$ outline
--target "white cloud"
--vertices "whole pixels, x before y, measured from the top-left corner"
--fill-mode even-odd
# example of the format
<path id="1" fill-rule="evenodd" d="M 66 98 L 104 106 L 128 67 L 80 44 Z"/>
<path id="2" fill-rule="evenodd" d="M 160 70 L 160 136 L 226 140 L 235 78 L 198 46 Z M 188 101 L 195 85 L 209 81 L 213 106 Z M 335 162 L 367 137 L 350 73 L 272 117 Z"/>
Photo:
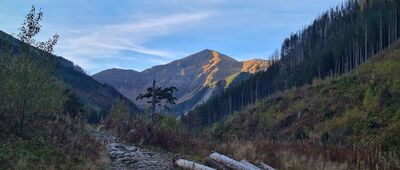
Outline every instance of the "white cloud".
<path id="1" fill-rule="evenodd" d="M 159 62 L 174 59 L 183 53 L 167 50 L 153 49 L 145 46 L 145 44 L 157 38 L 191 27 L 212 16 L 214 14 L 207 12 L 202 13 L 180 14 L 148 18 L 137 22 L 127 23 L 121 23 L 109 25 L 97 26 L 79 31 L 75 31 L 68 37 L 61 39 L 57 53 L 73 61 L 86 69 L 90 69 L 94 67 L 91 63 L 99 59 L 128 58 L 131 56 L 122 56 L 120 52 L 128 51 L 151 56 L 157 56 L 157 58 L 153 58 L 148 61 L 157 61 Z M 74 31 L 74 28 L 69 29 Z"/>

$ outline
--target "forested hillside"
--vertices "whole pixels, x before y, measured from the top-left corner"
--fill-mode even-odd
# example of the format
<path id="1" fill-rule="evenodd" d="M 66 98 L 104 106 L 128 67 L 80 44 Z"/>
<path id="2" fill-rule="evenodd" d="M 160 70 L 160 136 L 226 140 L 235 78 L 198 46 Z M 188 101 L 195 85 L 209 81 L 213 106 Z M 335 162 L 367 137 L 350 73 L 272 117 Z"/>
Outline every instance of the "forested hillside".
<path id="1" fill-rule="evenodd" d="M 1 41 L 0 60 L 0 144 L 0 169 L 96 169 L 104 167 L 101 157 L 104 153 L 103 149 L 99 149 L 102 145 L 98 143 L 90 136 L 86 118 L 90 112 L 79 97 L 79 93 L 61 80 L 56 73 L 58 67 L 56 57 L 46 58 L 52 55 L 41 56 L 46 53 L 22 43 L 17 46 Z M 20 43 L 17 41 L 13 40 L 12 42 Z"/>
<path id="2" fill-rule="evenodd" d="M 97 122 L 108 113 L 109 108 L 116 102 L 118 98 L 121 98 L 128 101 L 131 112 L 140 112 L 135 105 L 112 87 L 108 85 L 100 83 L 84 73 L 82 69 L 71 62 L 61 57 L 56 56 L 40 50 L 34 47 L 28 45 L 1 31 L 0 32 L 0 54 L 10 54 L 11 56 L 26 55 L 32 57 L 32 60 L 41 63 L 44 65 L 49 65 L 53 66 L 55 71 L 51 73 L 55 75 L 55 76 L 72 90 L 77 96 L 77 100 L 82 103 L 83 103 L 86 111 L 85 116 L 91 122 Z"/>
<path id="3" fill-rule="evenodd" d="M 216 140 L 222 143 L 233 141 L 263 140 L 280 141 L 276 143 L 263 141 L 262 143 L 250 142 L 257 147 L 255 155 L 264 155 L 261 146 L 269 146 L 268 152 L 265 156 L 270 162 L 285 159 L 289 157 L 283 158 L 276 156 L 286 152 L 292 152 L 294 158 L 304 154 L 310 159 L 316 155 L 323 155 L 324 159 L 350 163 L 344 169 L 368 169 L 379 167 L 378 169 L 395 169 L 399 168 L 398 156 L 400 152 L 399 142 L 400 122 L 400 44 L 398 40 L 394 45 L 375 56 L 350 73 L 337 77 L 324 80 L 315 80 L 312 84 L 282 92 L 278 92 L 265 99 L 261 100 L 230 116 L 223 120 L 213 124 L 205 131 Z M 318 161 L 314 160 L 312 165 L 307 165 L 307 162 L 299 162 L 298 169 L 309 169 L 307 166 L 318 166 Z M 306 143 L 306 151 L 298 151 L 294 146 L 300 143 Z M 286 169 L 289 167 L 280 167 Z"/>
<path id="4" fill-rule="evenodd" d="M 311 25 L 293 34 L 283 42 L 281 49 L 276 51 L 271 57 L 275 62 L 267 71 L 258 73 L 246 81 L 234 87 L 227 90 L 221 95 L 210 100 L 189 113 L 183 120 L 191 127 L 196 127 L 212 123 L 219 120 L 236 111 L 238 111 L 260 99 L 264 98 L 277 91 L 298 87 L 310 83 L 315 79 L 323 79 L 327 77 L 337 77 L 354 69 L 396 41 L 399 36 L 399 12 L 400 2 L 391 0 L 350 0 L 339 6 L 321 14 Z"/>

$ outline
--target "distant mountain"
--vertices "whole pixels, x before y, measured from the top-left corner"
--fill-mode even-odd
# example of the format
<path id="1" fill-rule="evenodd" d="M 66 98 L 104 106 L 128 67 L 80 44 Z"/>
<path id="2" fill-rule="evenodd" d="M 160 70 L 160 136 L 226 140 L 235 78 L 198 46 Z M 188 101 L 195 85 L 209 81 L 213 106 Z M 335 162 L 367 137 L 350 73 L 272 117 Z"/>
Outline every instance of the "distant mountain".
<path id="1" fill-rule="evenodd" d="M 94 79 L 84 73 L 80 67 L 75 65 L 71 62 L 61 57 L 56 56 L 40 50 L 34 47 L 28 45 L 1 31 L 0 32 L 0 53 L 7 53 L 18 54 L 22 52 L 21 48 L 27 48 L 29 51 L 28 55 L 32 56 L 35 60 L 46 61 L 53 63 L 56 63 L 57 67 L 55 71 L 56 76 L 61 80 L 75 92 L 78 96 L 81 101 L 85 106 L 89 113 L 88 117 L 89 121 L 94 122 L 100 120 L 100 117 L 105 116 L 113 103 L 119 98 L 123 99 L 128 101 L 129 107 L 132 112 L 139 112 L 139 111 L 135 104 L 125 97 L 112 87 L 108 85 L 100 83 Z"/>
<path id="2" fill-rule="evenodd" d="M 220 93 L 223 89 L 248 78 L 251 74 L 261 70 L 265 70 L 269 65 L 268 61 L 259 59 L 240 62 L 228 56 L 212 50 L 207 49 L 200 52 L 164 65 L 155 66 L 149 69 L 139 72 L 131 70 L 113 69 L 105 70 L 93 75 L 94 79 L 112 86 L 131 100 L 135 100 L 139 93 L 143 93 L 147 88 L 151 86 L 152 79 L 156 79 L 158 86 L 166 87 L 167 86 L 174 86 L 178 88 L 176 95 L 178 99 L 177 105 L 172 108 L 171 113 L 179 115 L 206 101 L 213 96 Z M 145 106 L 144 102 L 136 102 L 140 105 Z"/>

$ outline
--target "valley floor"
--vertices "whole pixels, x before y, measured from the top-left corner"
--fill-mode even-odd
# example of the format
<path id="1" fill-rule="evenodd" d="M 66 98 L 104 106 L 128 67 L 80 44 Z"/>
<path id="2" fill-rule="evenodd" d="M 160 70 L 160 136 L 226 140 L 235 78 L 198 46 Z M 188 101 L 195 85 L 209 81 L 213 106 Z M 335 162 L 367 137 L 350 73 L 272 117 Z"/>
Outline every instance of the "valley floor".
<path id="1" fill-rule="evenodd" d="M 111 164 L 111 168 L 120 170 L 123 169 L 128 169 L 159 170 L 174 169 L 173 160 L 174 155 L 171 153 L 162 153 L 154 152 L 139 148 L 135 146 L 125 144 L 118 138 L 108 133 L 103 131 L 93 130 L 92 133 L 98 141 L 106 145 L 108 152 L 112 162 Z"/>

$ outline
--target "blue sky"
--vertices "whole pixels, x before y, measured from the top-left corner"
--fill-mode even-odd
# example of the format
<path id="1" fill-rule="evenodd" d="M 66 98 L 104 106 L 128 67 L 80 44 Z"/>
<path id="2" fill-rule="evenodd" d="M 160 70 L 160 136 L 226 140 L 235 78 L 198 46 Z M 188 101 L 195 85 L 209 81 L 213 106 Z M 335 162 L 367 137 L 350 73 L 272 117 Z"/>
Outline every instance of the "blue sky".
<path id="1" fill-rule="evenodd" d="M 42 32 L 38 36 L 38 40 L 44 40 L 57 32 L 60 36 L 60 40 L 55 50 L 55 54 L 62 56 L 81 66 L 91 74 L 110 68 L 121 68 L 141 71 L 152 66 L 167 63 L 205 49 L 213 49 L 239 60 L 245 60 L 255 58 L 267 58 L 275 49 L 279 48 L 285 37 L 311 23 L 313 19 L 326 10 L 339 4 L 343 0 L 190 0 L 93 0 L 70 0 L 66 1 L 56 0 L 1 0 L 0 5 L 0 30 L 10 33 L 16 33 L 19 26 L 32 5 L 42 8 L 44 15 Z"/>

